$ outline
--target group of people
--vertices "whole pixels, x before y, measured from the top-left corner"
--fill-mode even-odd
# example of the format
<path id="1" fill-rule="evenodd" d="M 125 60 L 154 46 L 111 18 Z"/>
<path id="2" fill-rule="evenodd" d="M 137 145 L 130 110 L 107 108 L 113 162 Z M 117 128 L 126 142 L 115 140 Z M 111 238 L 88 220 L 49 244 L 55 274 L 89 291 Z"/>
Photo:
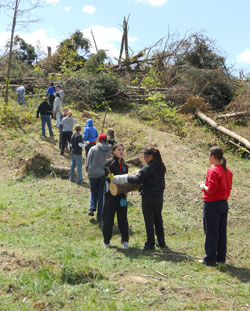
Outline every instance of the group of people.
<path id="1" fill-rule="evenodd" d="M 166 168 L 162 160 L 160 152 L 157 148 L 145 148 L 143 155 L 145 163 L 136 176 L 128 176 L 128 166 L 124 160 L 124 146 L 115 141 L 113 128 L 99 135 L 97 130 L 94 126 L 92 118 L 87 120 L 84 127 L 83 134 L 81 134 L 82 128 L 76 121 L 72 116 L 72 112 L 65 108 L 61 114 L 63 93 L 59 94 L 58 88 L 55 93 L 52 83 L 48 90 L 49 103 L 46 96 L 38 108 L 37 116 L 41 115 L 42 127 L 42 135 L 45 135 L 45 123 L 47 122 L 50 134 L 53 135 L 50 119 L 50 114 L 56 116 L 56 125 L 60 131 L 60 144 L 62 156 L 67 143 L 69 142 L 71 153 L 70 182 L 75 182 L 75 168 L 77 168 L 77 184 L 85 183 L 82 172 L 83 159 L 81 150 L 85 147 L 86 161 L 85 167 L 88 175 L 90 186 L 90 199 L 88 215 L 93 217 L 97 210 L 97 221 L 103 221 L 102 227 L 104 246 L 109 249 L 112 235 L 115 214 L 117 214 L 117 221 L 122 243 L 126 250 L 129 246 L 129 229 L 127 214 L 127 193 L 113 195 L 110 190 L 110 183 L 120 184 L 131 184 L 138 185 L 141 196 L 142 213 L 144 218 L 147 238 L 143 250 L 154 250 L 156 245 L 161 248 L 166 248 L 162 215 Z M 225 263 L 227 248 L 227 230 L 228 200 L 232 187 L 233 174 L 226 166 L 226 160 L 223 156 L 222 148 L 216 146 L 209 150 L 209 163 L 214 166 L 208 170 L 205 183 L 200 185 L 204 200 L 203 213 L 203 222 L 205 234 L 205 249 L 206 255 L 201 262 L 212 267 L 218 263 Z M 75 133 L 72 131 L 75 124 Z"/>

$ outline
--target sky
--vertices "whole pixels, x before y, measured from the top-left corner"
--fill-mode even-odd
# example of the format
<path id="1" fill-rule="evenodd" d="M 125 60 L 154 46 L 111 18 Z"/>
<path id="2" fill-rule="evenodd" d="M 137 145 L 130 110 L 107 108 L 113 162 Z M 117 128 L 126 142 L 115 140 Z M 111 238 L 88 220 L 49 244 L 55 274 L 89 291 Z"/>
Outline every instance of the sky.
<path id="1" fill-rule="evenodd" d="M 129 17 L 129 49 L 135 54 L 141 50 L 152 45 L 160 39 L 169 33 L 178 33 L 181 38 L 187 33 L 202 32 L 206 36 L 215 41 L 217 48 L 227 61 L 227 65 L 233 68 L 236 75 L 241 69 L 246 74 L 250 73 L 250 0 L 121 0 L 42 0 L 45 6 L 32 11 L 32 15 L 42 19 L 38 22 L 30 24 L 27 29 L 17 25 L 16 33 L 29 43 L 35 46 L 39 45 L 42 51 L 46 54 L 47 46 L 51 46 L 54 53 L 59 43 L 77 30 L 83 31 L 84 36 L 92 40 L 90 30 L 92 29 L 98 49 L 105 49 L 110 57 L 118 57 L 121 42 L 123 17 Z M 4 53 L 6 40 L 10 39 L 11 12 L 0 7 L 0 51 Z M 21 6 L 27 1 L 31 4 L 32 0 L 21 0 Z"/>

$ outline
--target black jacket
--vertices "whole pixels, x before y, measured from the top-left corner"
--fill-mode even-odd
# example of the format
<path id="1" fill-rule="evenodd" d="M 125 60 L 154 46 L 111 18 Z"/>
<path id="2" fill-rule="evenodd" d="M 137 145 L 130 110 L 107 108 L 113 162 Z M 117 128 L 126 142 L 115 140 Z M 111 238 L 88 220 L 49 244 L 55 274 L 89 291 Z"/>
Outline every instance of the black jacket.
<path id="1" fill-rule="evenodd" d="M 82 143 L 82 135 L 79 133 L 74 133 L 71 137 L 70 143 L 71 145 L 71 152 L 72 154 L 76 154 L 81 155 L 82 153 L 82 148 L 77 144 Z"/>
<path id="2" fill-rule="evenodd" d="M 41 115 L 53 115 L 52 109 L 51 105 L 47 102 L 42 102 L 39 106 L 37 110 L 37 118 L 39 118 L 39 112 L 40 114 Z"/>
<path id="3" fill-rule="evenodd" d="M 108 160 L 105 166 L 105 173 L 107 180 L 108 183 L 110 183 L 110 179 L 108 177 L 109 174 L 112 173 L 115 175 L 120 175 L 129 173 L 128 172 L 128 167 L 125 163 L 123 159 L 121 159 L 122 166 L 120 170 L 119 159 L 116 157 L 115 156 L 113 160 Z M 119 196 L 124 197 L 126 196 L 126 194 L 122 194 Z M 108 192 L 109 194 L 111 193 L 109 192 Z"/>
<path id="4" fill-rule="evenodd" d="M 135 184 L 142 184 L 140 191 L 141 195 L 149 197 L 158 197 L 162 195 L 164 191 L 165 187 L 165 172 L 164 167 L 161 165 L 162 164 L 152 160 L 140 170 L 138 174 L 134 177 L 128 177 L 128 183 Z"/>

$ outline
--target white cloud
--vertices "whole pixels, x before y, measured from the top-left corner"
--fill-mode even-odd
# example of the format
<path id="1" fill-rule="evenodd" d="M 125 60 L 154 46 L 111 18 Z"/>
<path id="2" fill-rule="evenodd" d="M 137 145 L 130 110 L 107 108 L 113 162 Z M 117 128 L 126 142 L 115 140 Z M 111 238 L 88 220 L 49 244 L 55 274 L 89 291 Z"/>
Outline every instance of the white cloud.
<path id="1" fill-rule="evenodd" d="M 114 57 L 118 58 L 119 56 L 119 52 L 122 36 L 122 31 L 117 28 L 106 28 L 102 26 L 98 25 L 96 25 L 89 28 L 82 30 L 83 35 L 90 40 L 92 44 L 92 48 L 91 52 L 95 53 L 95 46 L 92 37 L 91 33 L 91 29 L 92 29 L 98 49 L 102 49 L 105 50 L 108 56 L 113 58 Z M 128 37 L 128 41 L 131 42 L 138 40 L 134 37 Z"/>
<path id="2" fill-rule="evenodd" d="M 60 0 L 44 0 L 45 3 L 50 4 L 57 5 L 55 4 L 59 3 Z"/>
<path id="3" fill-rule="evenodd" d="M 141 3 L 147 5 L 157 6 L 161 6 L 169 0 L 136 0 L 136 2 Z"/>
<path id="4" fill-rule="evenodd" d="M 34 46 L 35 47 L 39 46 L 40 49 L 43 54 L 47 55 L 47 47 L 50 46 L 52 50 L 52 53 L 54 53 L 56 49 L 56 48 L 59 44 L 58 40 L 54 38 L 48 37 L 46 30 L 42 29 L 39 29 L 35 31 L 27 34 L 17 33 L 14 35 L 18 35 L 22 38 L 28 43 Z M 5 46 L 8 40 L 10 40 L 10 32 L 3 32 L 1 33 L 0 34 L 0 40 L 1 44 L 0 45 L 0 49 L 1 51 L 5 51 L 4 45 Z"/>
<path id="5" fill-rule="evenodd" d="M 72 9 L 69 7 L 64 7 L 64 10 L 68 12 Z"/>
<path id="6" fill-rule="evenodd" d="M 85 5 L 82 9 L 82 11 L 89 14 L 93 14 L 96 10 L 97 9 L 93 6 L 89 5 Z"/>
<path id="7" fill-rule="evenodd" d="M 250 63 L 250 50 L 248 49 L 238 55 L 237 58 L 237 62 L 242 63 Z"/>
<path id="8" fill-rule="evenodd" d="M 7 43 L 10 39 L 10 37 L 11 33 L 9 32 L 1 32 L 0 35 L 0 50 L 2 55 L 6 50 L 6 47 L 5 47 Z"/>

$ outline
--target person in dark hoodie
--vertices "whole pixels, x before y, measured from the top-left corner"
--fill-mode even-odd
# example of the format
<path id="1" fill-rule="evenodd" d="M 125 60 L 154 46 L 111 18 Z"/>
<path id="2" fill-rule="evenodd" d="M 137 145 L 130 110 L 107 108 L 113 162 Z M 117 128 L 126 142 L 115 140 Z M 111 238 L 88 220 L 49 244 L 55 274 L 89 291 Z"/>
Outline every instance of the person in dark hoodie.
<path id="1" fill-rule="evenodd" d="M 104 247 L 109 248 L 110 246 L 110 241 L 112 237 L 112 233 L 114 221 L 115 213 L 117 214 L 117 219 L 118 225 L 121 235 L 121 242 L 126 250 L 128 247 L 129 237 L 128 228 L 127 209 L 127 205 L 126 194 L 120 194 L 114 197 L 109 190 L 108 186 L 110 182 L 110 174 L 119 175 L 128 173 L 128 167 L 125 163 L 123 158 L 124 152 L 124 148 L 122 144 L 115 144 L 112 148 L 112 156 L 107 162 L 105 167 L 105 171 L 107 180 L 106 186 L 105 201 L 103 208 L 103 229 Z"/>
<path id="2" fill-rule="evenodd" d="M 42 136 L 45 136 L 45 124 L 47 123 L 48 128 L 49 130 L 50 136 L 53 136 L 54 134 L 52 128 L 51 122 L 51 118 L 53 115 L 52 108 L 50 104 L 48 103 L 47 98 L 48 97 L 44 97 L 43 102 L 38 106 L 37 113 L 37 118 L 39 118 L 39 113 L 40 115 L 42 126 Z"/>
<path id="3" fill-rule="evenodd" d="M 91 147 L 95 146 L 96 144 L 96 140 L 98 136 L 98 132 L 96 128 L 93 125 L 93 121 L 92 119 L 88 119 L 85 124 L 84 130 L 83 133 L 83 143 L 84 141 L 86 145 L 85 149 L 86 157 L 87 158 L 88 153 Z"/>
<path id="4" fill-rule="evenodd" d="M 121 184 L 128 183 L 141 185 L 140 192 L 142 199 L 142 209 L 146 230 L 147 240 L 144 246 L 144 250 L 154 250 L 155 246 L 155 232 L 157 237 L 157 241 L 156 245 L 162 248 L 166 248 L 165 241 L 163 224 L 162 215 L 163 199 L 163 195 L 165 187 L 165 178 L 166 168 L 162 160 L 159 149 L 154 148 L 144 149 L 144 159 L 146 164 L 139 172 L 135 177 L 130 177 L 126 174 L 120 175 L 116 175 L 111 181 L 117 184 Z"/>
<path id="5" fill-rule="evenodd" d="M 102 220 L 103 201 L 105 181 L 106 181 L 105 172 L 105 166 L 107 158 L 110 156 L 111 150 L 111 146 L 107 142 L 107 138 L 105 134 L 100 134 L 99 139 L 98 137 L 99 143 L 95 146 L 94 146 L 89 150 L 88 155 L 86 161 L 86 171 L 87 171 L 90 183 L 90 205 L 88 215 L 93 217 L 98 204 L 97 215 L 97 220 L 100 221 Z"/>

